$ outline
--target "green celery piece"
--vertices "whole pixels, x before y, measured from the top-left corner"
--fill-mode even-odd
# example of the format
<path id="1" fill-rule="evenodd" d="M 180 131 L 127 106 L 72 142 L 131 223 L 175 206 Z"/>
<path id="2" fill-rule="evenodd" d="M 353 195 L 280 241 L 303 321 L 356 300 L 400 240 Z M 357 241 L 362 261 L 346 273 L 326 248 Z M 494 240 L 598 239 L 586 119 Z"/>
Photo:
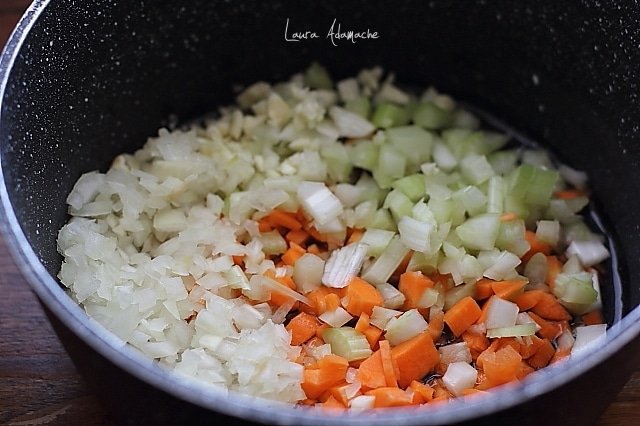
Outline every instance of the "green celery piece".
<path id="1" fill-rule="evenodd" d="M 419 165 L 430 160 L 434 142 L 434 138 L 433 134 L 417 126 L 403 126 L 390 128 L 386 132 L 386 137 L 388 141 L 392 145 L 407 158 L 407 161 L 412 164 Z"/>
<path id="2" fill-rule="evenodd" d="M 310 66 L 305 72 L 304 76 L 304 80 L 306 85 L 313 89 L 318 89 L 331 90 L 333 87 L 333 83 L 331 78 L 327 70 L 319 64 L 314 61 Z"/>
<path id="3" fill-rule="evenodd" d="M 392 127 L 405 125 L 409 120 L 409 116 L 405 108 L 389 102 L 381 102 L 376 107 L 371 120 L 376 127 L 386 129 Z"/>
<path id="4" fill-rule="evenodd" d="M 371 107 L 370 103 L 369 98 L 363 96 L 352 100 L 345 103 L 345 109 L 355 113 L 367 119 L 371 111 Z"/>
<path id="5" fill-rule="evenodd" d="M 416 106 L 413 112 L 413 122 L 417 125 L 429 129 L 441 129 L 449 126 L 453 119 L 452 113 L 441 108 L 429 101 L 425 101 Z"/>
<path id="6" fill-rule="evenodd" d="M 392 184 L 392 188 L 397 189 L 404 193 L 412 202 L 416 202 L 421 198 L 425 196 L 425 182 L 424 175 L 420 174 L 414 174 L 403 177 L 397 180 Z"/>
<path id="7" fill-rule="evenodd" d="M 349 152 L 350 159 L 354 166 L 371 171 L 376 167 L 378 162 L 379 146 L 373 143 L 369 140 L 360 140 L 354 144 L 352 148 Z"/>

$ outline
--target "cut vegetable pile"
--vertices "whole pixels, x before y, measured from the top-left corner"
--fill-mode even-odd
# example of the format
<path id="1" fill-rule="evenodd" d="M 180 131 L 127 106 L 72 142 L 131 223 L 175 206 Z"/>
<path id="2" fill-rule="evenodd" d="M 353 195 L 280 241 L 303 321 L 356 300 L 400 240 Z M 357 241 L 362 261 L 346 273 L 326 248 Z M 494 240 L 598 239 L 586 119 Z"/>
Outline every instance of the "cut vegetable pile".
<path id="1" fill-rule="evenodd" d="M 236 105 L 221 110 L 218 118 L 185 130 L 162 130 L 139 151 L 117 157 L 107 173 L 91 172 L 80 177 L 67 200 L 72 218 L 59 233 L 58 246 L 65 259 L 58 277 L 88 314 L 129 344 L 177 374 L 245 394 L 299 404 L 356 410 L 432 403 L 477 393 L 518 380 L 539 369 L 589 349 L 605 335 L 599 285 L 601 263 L 610 256 L 602 236 L 593 232 L 579 213 L 589 204 L 585 174 L 556 163 L 545 151 L 512 143 L 507 135 L 479 129 L 479 120 L 431 87 L 419 96 L 402 90 L 377 67 L 334 84 L 326 70 L 315 63 L 305 72 L 279 84 L 255 83 L 239 94 Z"/>

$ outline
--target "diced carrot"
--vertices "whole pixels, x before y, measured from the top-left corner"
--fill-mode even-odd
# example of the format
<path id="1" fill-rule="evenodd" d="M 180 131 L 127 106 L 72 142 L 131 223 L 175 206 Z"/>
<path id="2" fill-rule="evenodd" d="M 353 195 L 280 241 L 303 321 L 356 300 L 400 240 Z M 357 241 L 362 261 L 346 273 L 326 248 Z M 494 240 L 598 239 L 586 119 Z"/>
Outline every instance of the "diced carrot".
<path id="1" fill-rule="evenodd" d="M 396 387 L 382 387 L 368 391 L 364 394 L 376 397 L 375 398 L 374 407 L 378 408 L 387 407 L 395 407 L 412 405 L 413 401 L 409 394 L 405 391 Z"/>
<path id="2" fill-rule="evenodd" d="M 291 345 L 296 346 L 305 342 L 314 336 L 315 336 L 319 323 L 316 317 L 304 312 L 302 312 L 290 320 L 286 327 L 286 328 L 292 335 Z"/>
<path id="3" fill-rule="evenodd" d="M 484 360 L 489 356 L 497 351 L 500 347 L 500 343 L 499 339 L 494 339 L 486 349 L 480 353 L 476 360 L 476 364 L 478 368 L 483 369 L 484 367 Z"/>
<path id="4" fill-rule="evenodd" d="M 299 245 L 291 241 L 289 247 L 281 257 L 282 260 L 286 265 L 293 266 L 298 259 L 304 255 L 305 249 Z"/>
<path id="5" fill-rule="evenodd" d="M 541 344 L 533 355 L 527 359 L 527 363 L 532 367 L 536 369 L 539 369 L 547 366 L 553 357 L 555 353 L 555 349 L 551 343 L 548 339 L 541 339 Z"/>
<path id="6" fill-rule="evenodd" d="M 585 325 L 593 325 L 602 324 L 605 322 L 604 321 L 601 310 L 597 309 L 582 315 L 582 320 Z"/>
<path id="7" fill-rule="evenodd" d="M 324 323 L 321 323 L 316 329 L 316 336 L 324 341 L 322 334 L 324 331 L 326 329 L 330 327 L 328 324 Z"/>
<path id="8" fill-rule="evenodd" d="M 360 228 L 350 228 L 348 231 L 348 235 L 347 244 L 349 244 L 357 242 L 361 239 L 364 233 L 364 229 Z"/>
<path id="9" fill-rule="evenodd" d="M 335 303 L 335 299 L 332 297 L 327 300 L 328 295 L 335 294 L 340 298 L 343 292 L 343 289 L 336 289 L 322 286 L 306 294 L 306 296 L 309 301 L 309 305 L 302 305 L 302 310 L 309 313 L 313 313 L 319 316 L 329 309 Z"/>
<path id="10" fill-rule="evenodd" d="M 492 283 L 492 289 L 495 295 L 503 299 L 511 301 L 518 295 L 522 293 L 526 284 L 525 280 L 506 280 L 504 281 L 496 281 Z"/>
<path id="11" fill-rule="evenodd" d="M 337 401 L 344 407 L 347 407 L 349 403 L 349 397 L 347 396 L 347 392 L 351 385 L 347 383 L 332 387 L 330 390 L 331 396 Z"/>
<path id="12" fill-rule="evenodd" d="M 386 387 L 398 387 L 396 375 L 397 366 L 394 366 L 393 360 L 391 356 L 391 350 L 389 342 L 386 340 L 381 340 L 379 343 L 384 376 L 385 376 Z"/>
<path id="13" fill-rule="evenodd" d="M 427 385 L 418 381 L 414 380 L 410 383 L 408 388 L 412 389 L 416 393 L 420 394 L 425 402 L 432 401 L 434 393 L 434 389 Z"/>
<path id="14" fill-rule="evenodd" d="M 559 199 L 572 199 L 588 195 L 589 194 L 585 191 L 576 189 L 566 189 L 568 190 L 563 190 L 554 192 L 553 197 Z"/>
<path id="15" fill-rule="evenodd" d="M 512 212 L 506 212 L 502 214 L 501 213 L 500 220 L 502 222 L 507 222 L 512 221 L 518 219 L 518 215 L 516 213 Z"/>
<path id="16" fill-rule="evenodd" d="M 458 337 L 472 325 L 477 321 L 481 314 L 481 309 L 473 298 L 468 295 L 460 300 L 448 310 L 444 313 L 444 321 L 455 336 Z"/>
<path id="17" fill-rule="evenodd" d="M 315 405 L 318 401 L 315 399 L 314 399 L 307 398 L 300 401 L 298 403 L 306 406 L 311 406 Z"/>
<path id="18" fill-rule="evenodd" d="M 559 321 L 566 320 L 571 320 L 571 315 L 558 301 L 554 296 L 548 293 L 543 293 L 539 300 L 533 308 L 531 308 L 531 311 L 540 316 L 546 319 Z"/>
<path id="19" fill-rule="evenodd" d="M 487 354 L 483 361 L 483 369 L 487 377 L 487 380 L 494 386 L 510 382 L 516 380 L 516 376 L 521 366 L 522 356 L 512 347 L 508 345 L 494 352 Z"/>
<path id="20" fill-rule="evenodd" d="M 569 357 L 571 353 L 571 349 L 558 349 L 555 353 L 553 357 L 550 362 L 550 364 L 552 364 L 560 361 L 565 360 Z"/>
<path id="21" fill-rule="evenodd" d="M 313 254 L 318 255 L 322 252 L 317 244 L 312 244 L 307 247 L 307 252 Z"/>
<path id="22" fill-rule="evenodd" d="M 309 227 L 304 229 L 311 235 L 312 239 L 313 237 L 316 241 L 325 242 L 327 241 L 326 236 L 325 236 L 321 233 L 314 227 Z"/>
<path id="23" fill-rule="evenodd" d="M 405 388 L 414 380 L 419 380 L 436 367 L 440 360 L 439 354 L 428 331 L 426 331 L 396 346 L 391 349 L 391 354 L 399 369 L 399 373 L 397 378 L 399 387 Z"/>
<path id="24" fill-rule="evenodd" d="M 355 330 L 359 332 L 363 332 L 369 325 L 370 316 L 366 313 L 362 313 L 358 319 L 354 328 Z"/>
<path id="25" fill-rule="evenodd" d="M 484 300 L 490 298 L 494 293 L 492 288 L 492 284 L 496 281 L 486 278 L 483 278 L 476 282 L 476 287 L 475 300 Z"/>
<path id="26" fill-rule="evenodd" d="M 331 354 L 326 356 L 321 359 L 311 368 L 305 368 L 303 375 L 303 381 L 301 385 L 307 397 L 307 398 L 318 399 L 323 393 L 327 392 L 330 388 L 339 384 L 345 380 L 347 370 L 349 366 L 347 360 L 339 356 Z"/>
<path id="27" fill-rule="evenodd" d="M 307 340 L 305 343 L 306 346 L 312 348 L 316 348 L 325 344 L 324 340 L 316 335 Z"/>
<path id="28" fill-rule="evenodd" d="M 467 389 L 463 389 L 461 393 L 463 397 L 464 396 L 466 397 L 473 396 L 477 396 L 487 394 L 487 392 L 479 389 L 473 388 L 469 388 Z"/>
<path id="29" fill-rule="evenodd" d="M 346 409 L 346 405 L 345 405 L 340 401 L 336 399 L 333 395 L 331 395 L 323 402 L 320 405 L 324 408 L 335 410 L 342 410 Z"/>
<path id="30" fill-rule="evenodd" d="M 372 350 L 376 349 L 378 343 L 382 335 L 383 331 L 373 325 L 369 325 L 367 328 L 362 331 L 363 334 L 367 340 Z"/>
<path id="31" fill-rule="evenodd" d="M 530 244 L 530 249 L 522 257 L 522 261 L 527 262 L 535 253 L 541 253 L 547 256 L 551 253 L 552 247 L 548 244 L 537 239 L 535 232 L 526 229 L 525 233 L 525 237 L 526 241 Z"/>
<path id="32" fill-rule="evenodd" d="M 335 293 L 331 293 L 326 295 L 325 299 L 326 309 L 328 311 L 335 311 L 339 306 L 340 308 L 341 302 L 340 297 Z"/>
<path id="33" fill-rule="evenodd" d="M 291 213 L 278 210 L 273 210 L 265 217 L 272 227 L 283 227 L 290 230 L 299 230 L 302 228 L 302 224 L 297 218 L 295 213 Z"/>
<path id="34" fill-rule="evenodd" d="M 292 242 L 302 247 L 305 243 L 311 236 L 303 229 L 299 229 L 297 230 L 291 230 L 285 235 L 285 239 L 290 243 Z"/>
<path id="35" fill-rule="evenodd" d="M 439 340 L 441 336 L 444 329 L 444 312 L 439 312 L 439 313 L 431 317 L 428 323 L 427 331 L 431 336 L 433 341 Z"/>
<path id="36" fill-rule="evenodd" d="M 275 291 L 271 291 L 270 297 L 269 304 L 273 306 L 280 306 L 286 303 L 290 302 L 295 299 L 285 294 Z M 270 270 L 264 273 L 264 275 L 291 289 L 296 290 L 296 286 L 294 281 L 290 276 L 276 277 L 274 273 Z M 297 302 L 295 306 L 297 309 Z"/>
<path id="37" fill-rule="evenodd" d="M 346 288 L 346 296 L 347 302 L 345 308 L 351 315 L 358 316 L 364 313 L 371 315 L 374 307 L 383 305 L 384 301 L 383 297 L 375 287 L 359 277 L 354 277 Z"/>
<path id="38" fill-rule="evenodd" d="M 536 323 L 540 328 L 537 332 L 538 335 L 549 340 L 553 340 L 561 334 L 562 330 L 558 323 L 546 320 L 533 312 L 528 312 L 528 314 Z"/>
<path id="39" fill-rule="evenodd" d="M 382 361 L 381 353 L 379 349 L 369 357 L 362 361 L 358 368 L 357 377 L 364 389 L 373 389 L 386 386 L 386 381 Z"/>
<path id="40" fill-rule="evenodd" d="M 407 271 L 400 275 L 398 289 L 405 297 L 405 301 L 402 307 L 403 310 L 408 310 L 418 308 L 418 305 L 424 293 L 427 288 L 433 288 L 434 282 L 428 277 L 424 275 L 419 271 Z"/>
<path id="41" fill-rule="evenodd" d="M 518 305 L 520 311 L 527 311 L 533 308 L 540 300 L 545 292 L 541 290 L 530 290 L 522 293 L 518 295 L 514 298 L 514 302 Z"/>
<path id="42" fill-rule="evenodd" d="M 264 218 L 258 221 L 258 230 L 261 232 L 269 232 L 273 230 L 272 226 L 266 218 Z"/>
<path id="43" fill-rule="evenodd" d="M 545 283 L 549 286 L 552 292 L 555 286 L 555 281 L 557 276 L 562 270 L 562 264 L 559 259 L 555 256 L 547 256 L 547 274 L 545 279 Z"/>
<path id="44" fill-rule="evenodd" d="M 471 353 L 472 357 L 474 361 L 477 359 L 478 355 L 489 347 L 489 341 L 487 337 L 483 334 L 473 333 L 466 331 L 461 336 L 464 341 L 469 349 Z"/>
<path id="45" fill-rule="evenodd" d="M 244 265 L 244 255 L 234 255 L 232 256 L 233 262 L 234 264 L 243 267 Z"/>
<path id="46" fill-rule="evenodd" d="M 516 378 L 517 380 L 521 380 L 525 378 L 526 376 L 535 371 L 536 370 L 527 363 L 528 362 L 522 361 L 521 361 L 518 369 L 516 373 Z"/>

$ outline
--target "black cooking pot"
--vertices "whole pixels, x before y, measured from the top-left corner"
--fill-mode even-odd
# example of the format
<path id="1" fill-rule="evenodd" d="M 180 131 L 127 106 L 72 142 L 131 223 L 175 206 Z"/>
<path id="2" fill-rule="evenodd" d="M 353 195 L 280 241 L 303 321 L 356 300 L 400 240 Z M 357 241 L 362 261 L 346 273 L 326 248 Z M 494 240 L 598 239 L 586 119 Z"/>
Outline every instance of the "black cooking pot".
<path id="1" fill-rule="evenodd" d="M 115 418 L 125 424 L 191 424 L 248 421 L 300 424 L 434 424 L 474 420 L 480 423 L 590 423 L 598 417 L 638 364 L 640 321 L 640 171 L 640 109 L 638 104 L 640 73 L 640 6 L 631 2 L 615 5 L 610 2 L 389 1 L 255 2 L 199 0 L 147 1 L 44 1 L 36 1 L 21 21 L 0 61 L 1 114 L 0 119 L 2 220 L 13 252 L 74 361 Z M 134 151 L 169 120 L 185 121 L 233 100 L 233 85 L 285 78 L 316 60 L 325 65 L 337 77 L 352 75 L 361 68 L 378 64 L 397 72 L 398 81 L 416 86 L 431 84 L 493 114 L 548 146 L 575 167 L 588 171 L 599 210 L 616 244 L 618 259 L 611 266 L 620 277 L 604 289 L 606 319 L 612 324 L 605 344 L 585 357 L 543 370 L 518 385 L 495 391 L 492 397 L 450 402 L 427 409 L 390 410 L 373 414 L 336 415 L 275 405 L 234 394 L 228 395 L 184 383 L 151 364 L 95 323 L 63 292 L 55 276 L 62 261 L 56 251 L 57 231 L 67 219 L 65 197 L 81 173 L 96 169 L 105 170 L 115 154 Z M 325 38 L 333 25 L 333 31 L 369 31 L 365 39 Z"/>

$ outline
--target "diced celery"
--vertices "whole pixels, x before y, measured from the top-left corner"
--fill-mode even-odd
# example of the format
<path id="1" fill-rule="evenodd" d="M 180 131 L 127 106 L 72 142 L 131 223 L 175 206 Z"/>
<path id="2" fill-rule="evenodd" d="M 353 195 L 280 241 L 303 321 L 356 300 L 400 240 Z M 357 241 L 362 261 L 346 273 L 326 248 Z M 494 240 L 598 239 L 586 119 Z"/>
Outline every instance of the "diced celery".
<path id="1" fill-rule="evenodd" d="M 558 221 L 541 220 L 537 222 L 536 233 L 536 238 L 541 241 L 551 245 L 555 247 L 558 243 L 560 238 L 560 225 Z"/>
<path id="2" fill-rule="evenodd" d="M 395 234 L 394 232 L 387 230 L 368 227 L 360 240 L 361 243 L 367 246 L 367 256 L 377 257 L 383 252 Z"/>
<path id="3" fill-rule="evenodd" d="M 580 219 L 570 207 L 566 199 L 552 199 L 549 203 L 546 213 L 546 216 L 558 221 L 562 224 L 570 224 L 579 221 Z"/>
<path id="4" fill-rule="evenodd" d="M 461 240 L 464 246 L 469 249 L 476 250 L 491 250 L 494 246 L 499 232 L 500 224 L 500 218 L 498 214 L 492 213 L 486 213 L 469 218 L 455 229 L 456 234 Z"/>
<path id="5" fill-rule="evenodd" d="M 386 197 L 387 191 L 380 188 L 375 181 L 369 174 L 363 173 L 360 177 L 356 183 L 356 187 L 358 187 L 361 191 L 361 197 L 359 201 L 365 201 L 372 200 L 377 203 L 381 203 L 384 199 Z"/>
<path id="6" fill-rule="evenodd" d="M 378 160 L 379 146 L 373 143 L 369 140 L 360 140 L 354 144 L 349 152 L 350 159 L 354 166 L 371 171 L 377 166 Z"/>
<path id="7" fill-rule="evenodd" d="M 383 205 L 384 208 L 388 208 L 391 212 L 396 222 L 400 220 L 403 216 L 410 216 L 412 212 L 413 204 L 409 198 L 403 193 L 398 190 L 394 189 L 388 193 Z"/>
<path id="8" fill-rule="evenodd" d="M 391 128 L 386 131 L 387 141 L 406 157 L 407 161 L 411 164 L 419 165 L 430 160 L 433 143 L 433 135 L 427 131 L 417 126 L 404 126 Z"/>
<path id="9" fill-rule="evenodd" d="M 374 285 L 380 285 L 387 282 L 390 277 L 400 264 L 409 251 L 409 249 L 402 242 L 399 235 L 396 235 L 382 253 L 364 272 L 361 276 L 366 281 Z"/>
<path id="10" fill-rule="evenodd" d="M 518 155 L 517 151 L 513 150 L 502 150 L 491 153 L 488 157 L 488 160 L 493 169 L 497 174 L 501 175 L 505 175 L 511 172 L 515 169 L 518 159 Z"/>
<path id="11" fill-rule="evenodd" d="M 327 70 L 319 64 L 314 61 L 310 66 L 305 72 L 304 76 L 304 80 L 306 85 L 313 89 L 320 89 L 331 90 L 333 87 L 333 83 L 331 78 Z"/>
<path id="12" fill-rule="evenodd" d="M 420 174 L 414 174 L 403 177 L 397 180 L 392 184 L 392 188 L 397 189 L 404 193 L 412 202 L 415 202 L 425 195 L 425 182 L 424 175 Z"/>
<path id="13" fill-rule="evenodd" d="M 313 217 L 318 224 L 326 224 L 336 218 L 342 213 L 343 209 L 342 205 L 339 199 L 326 187 L 324 183 L 318 182 L 303 181 L 298 186 L 297 191 L 297 195 L 304 210 Z"/>
<path id="14" fill-rule="evenodd" d="M 480 121 L 474 115 L 467 111 L 462 109 L 457 109 L 454 113 L 452 127 L 456 128 L 460 128 L 473 130 L 477 129 L 480 125 Z"/>
<path id="15" fill-rule="evenodd" d="M 521 156 L 522 163 L 531 165 L 538 168 L 542 168 L 541 167 L 549 169 L 553 167 L 551 160 L 548 155 L 546 151 L 538 149 L 525 149 Z"/>
<path id="16" fill-rule="evenodd" d="M 495 175 L 495 173 L 484 155 L 479 155 L 471 154 L 464 157 L 461 161 L 459 167 L 464 178 L 470 183 L 474 185 L 479 185 Z"/>
<path id="17" fill-rule="evenodd" d="M 593 286 L 593 278 L 591 272 L 581 272 L 573 274 L 560 273 L 556 276 L 555 285 L 553 291 L 563 305 L 572 313 L 578 315 L 583 314 L 589 310 L 591 306 L 598 298 L 598 293 Z"/>
<path id="18" fill-rule="evenodd" d="M 443 223 L 451 220 L 452 212 L 453 214 L 454 204 L 453 200 L 447 199 L 434 198 L 430 198 L 427 205 L 433 213 L 434 217 L 438 223 Z"/>
<path id="19" fill-rule="evenodd" d="M 364 118 L 368 118 L 370 113 L 371 109 L 369 98 L 363 96 L 347 101 L 344 108 L 359 115 Z"/>
<path id="20" fill-rule="evenodd" d="M 436 271 L 440 255 L 440 251 L 437 251 L 433 254 L 427 254 L 419 252 L 414 252 L 412 255 L 406 270 L 415 271 L 421 271 L 426 274 L 430 274 Z"/>
<path id="21" fill-rule="evenodd" d="M 514 195 L 507 192 L 504 198 L 504 211 L 507 212 L 514 213 L 517 217 L 522 218 L 527 218 L 529 215 L 529 207 L 525 204 L 524 200 L 519 197 Z"/>
<path id="22" fill-rule="evenodd" d="M 406 108 L 397 105 L 389 102 L 381 102 L 376 107 L 372 116 L 371 120 L 374 125 L 379 128 L 387 128 L 405 125 L 409 120 L 409 116 Z"/>
<path id="23" fill-rule="evenodd" d="M 522 164 L 511 174 L 510 193 L 523 200 L 526 204 L 543 206 L 549 203 L 559 175 L 557 171 L 537 168 L 528 164 Z"/>
<path id="24" fill-rule="evenodd" d="M 392 317 L 387 324 L 386 327 L 385 339 L 388 340 L 391 346 L 395 346 L 416 336 L 426 330 L 428 324 L 417 309 L 412 309 L 405 312 L 398 317 Z"/>
<path id="25" fill-rule="evenodd" d="M 459 202 L 468 213 L 470 216 L 474 216 L 486 210 L 487 197 L 475 186 L 470 185 L 460 189 L 453 194 L 453 199 Z"/>
<path id="26" fill-rule="evenodd" d="M 365 336 L 351 327 L 341 327 L 337 328 L 329 327 L 322 332 L 322 337 L 325 342 L 331 345 L 331 349 L 333 354 L 340 356 L 350 362 L 368 358 L 372 353 L 368 342 Z"/>
<path id="27" fill-rule="evenodd" d="M 447 145 L 439 141 L 434 144 L 433 151 L 433 158 L 438 167 L 445 172 L 449 172 L 455 168 L 458 164 L 457 160 Z"/>
<path id="28" fill-rule="evenodd" d="M 594 233 L 582 220 L 577 220 L 576 222 L 568 224 L 563 227 L 564 238 L 569 244 L 573 241 L 601 241 L 602 236 Z"/>
<path id="29" fill-rule="evenodd" d="M 405 246 L 406 246 L 413 250 L 420 252 L 432 253 L 433 252 L 430 241 L 431 239 L 431 235 L 436 231 L 436 225 L 433 223 L 420 221 L 408 216 L 402 216 L 398 222 L 398 229 L 401 239 Z"/>
<path id="30" fill-rule="evenodd" d="M 500 249 L 509 251 L 520 257 L 524 255 L 530 248 L 530 244 L 526 241 L 525 236 L 526 227 L 524 221 L 520 219 L 503 222 L 501 222 L 497 238 L 496 237 L 495 246 Z"/>
<path id="31" fill-rule="evenodd" d="M 349 160 L 349 154 L 343 143 L 334 143 L 333 144 L 323 145 L 320 151 L 320 155 L 326 164 L 330 178 L 336 182 L 344 182 L 348 180 L 353 168 L 352 164 Z"/>
<path id="32" fill-rule="evenodd" d="M 381 188 L 390 188 L 395 180 L 404 176 L 407 162 L 406 158 L 395 148 L 391 145 L 385 143 L 380 147 L 377 165 L 373 172 L 373 177 Z"/>
<path id="33" fill-rule="evenodd" d="M 449 125 L 452 120 L 452 116 L 450 112 L 439 107 L 432 102 L 426 101 L 417 105 L 413 113 L 413 122 L 422 127 L 429 129 L 440 129 Z"/>
<path id="34" fill-rule="evenodd" d="M 396 232 L 397 227 L 395 222 L 389 210 L 385 208 L 377 210 L 372 220 L 368 226 L 372 227 Z"/>
<path id="35" fill-rule="evenodd" d="M 491 177 L 488 182 L 487 195 L 487 213 L 502 213 L 504 210 L 504 200 L 505 186 L 504 179 L 500 176 L 496 175 Z"/>

